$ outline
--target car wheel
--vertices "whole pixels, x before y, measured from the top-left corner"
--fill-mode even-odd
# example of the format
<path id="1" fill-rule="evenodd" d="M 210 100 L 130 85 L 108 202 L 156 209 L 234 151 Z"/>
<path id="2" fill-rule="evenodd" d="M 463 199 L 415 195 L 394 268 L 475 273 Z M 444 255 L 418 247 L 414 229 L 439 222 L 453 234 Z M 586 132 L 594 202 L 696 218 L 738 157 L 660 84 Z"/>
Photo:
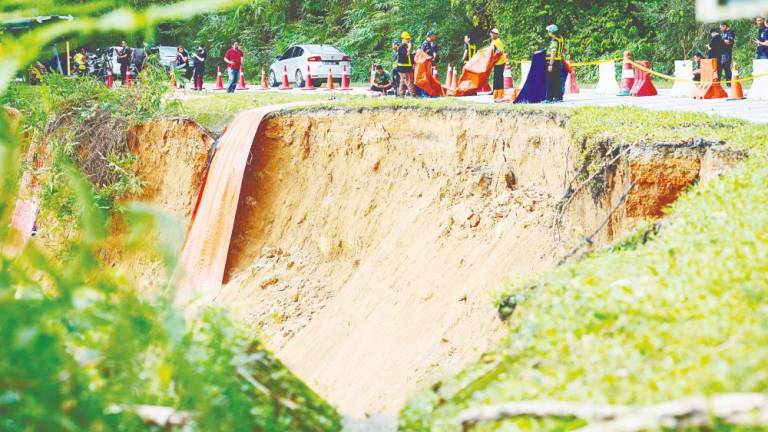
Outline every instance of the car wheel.
<path id="1" fill-rule="evenodd" d="M 279 83 L 276 78 L 275 74 L 273 70 L 270 70 L 270 78 L 269 76 L 270 82 L 270 86 L 272 87 L 276 87 L 280 84 Z"/>
<path id="2" fill-rule="evenodd" d="M 305 86 L 305 82 L 300 70 L 297 70 L 295 73 L 295 80 L 297 87 L 303 87 Z"/>

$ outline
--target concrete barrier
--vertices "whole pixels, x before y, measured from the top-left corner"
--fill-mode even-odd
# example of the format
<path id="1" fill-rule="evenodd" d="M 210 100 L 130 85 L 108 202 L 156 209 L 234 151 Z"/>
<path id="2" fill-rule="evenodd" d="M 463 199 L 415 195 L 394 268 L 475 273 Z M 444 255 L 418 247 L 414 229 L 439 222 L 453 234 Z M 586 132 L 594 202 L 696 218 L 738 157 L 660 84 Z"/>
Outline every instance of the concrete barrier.
<path id="1" fill-rule="evenodd" d="M 521 63 L 521 81 L 520 88 L 524 87 L 526 81 L 531 68 L 531 62 L 529 61 L 524 61 L 522 62 Z"/>
<path id="2" fill-rule="evenodd" d="M 747 95 L 747 100 L 768 100 L 768 76 L 755 78 Z M 758 75 L 768 73 L 768 60 L 764 59 L 755 59 L 753 62 L 753 75 Z"/>
<path id="3" fill-rule="evenodd" d="M 597 94 L 604 95 L 616 95 L 620 88 L 616 78 L 616 66 L 614 62 L 599 63 L 599 80 L 596 89 Z"/>
<path id="4" fill-rule="evenodd" d="M 689 60 L 683 60 L 681 61 L 675 61 L 675 68 L 674 77 L 683 80 L 688 80 L 686 81 L 675 81 L 670 91 L 670 95 L 676 97 L 691 97 L 697 86 L 691 82 L 694 78 L 693 69 L 693 62 Z"/>

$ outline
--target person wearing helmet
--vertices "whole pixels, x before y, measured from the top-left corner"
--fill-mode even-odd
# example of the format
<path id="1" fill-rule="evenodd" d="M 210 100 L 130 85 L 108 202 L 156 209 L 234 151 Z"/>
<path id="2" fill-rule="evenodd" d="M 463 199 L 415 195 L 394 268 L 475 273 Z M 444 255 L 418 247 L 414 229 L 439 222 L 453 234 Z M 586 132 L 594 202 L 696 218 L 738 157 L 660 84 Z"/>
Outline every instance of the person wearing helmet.
<path id="1" fill-rule="evenodd" d="M 414 79 L 413 52 L 411 41 L 411 35 L 407 32 L 403 32 L 401 35 L 402 42 L 397 51 L 397 69 L 400 76 L 399 95 L 405 95 L 406 92 L 412 96 L 416 95 Z"/>
<path id="2" fill-rule="evenodd" d="M 433 65 L 437 65 L 438 61 L 438 52 L 436 44 L 437 35 L 433 31 L 429 31 L 425 40 L 421 46 L 421 50 L 423 51 L 431 57 Z"/>
<path id="3" fill-rule="evenodd" d="M 560 37 L 558 27 L 554 24 L 549 24 L 546 29 L 551 40 L 547 52 L 549 61 L 547 69 L 547 102 L 558 102 L 563 100 L 563 85 L 562 81 L 563 63 L 565 44 L 564 38 Z"/>
<path id="4" fill-rule="evenodd" d="M 491 37 L 491 47 L 494 52 L 501 54 L 493 67 L 494 78 L 493 79 L 493 86 L 494 98 L 503 97 L 504 85 L 504 77 L 503 79 L 504 70 L 507 59 L 505 53 L 505 46 L 503 42 L 499 37 L 499 31 L 497 28 L 493 28 L 490 33 Z"/>

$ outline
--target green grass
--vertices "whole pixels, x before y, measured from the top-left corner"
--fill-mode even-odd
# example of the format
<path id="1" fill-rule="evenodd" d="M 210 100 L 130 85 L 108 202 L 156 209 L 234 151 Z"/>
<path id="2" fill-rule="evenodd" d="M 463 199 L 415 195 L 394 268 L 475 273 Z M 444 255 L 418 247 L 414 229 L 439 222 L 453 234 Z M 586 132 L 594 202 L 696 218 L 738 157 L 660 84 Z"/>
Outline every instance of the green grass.
<path id="1" fill-rule="evenodd" d="M 768 318 L 768 189 L 768 170 L 765 141 L 768 127 L 696 114 L 656 113 L 635 109 L 580 108 L 566 113 L 571 137 L 591 141 L 608 136 L 630 143 L 656 140 L 675 141 L 703 137 L 727 142 L 734 147 L 750 150 L 751 160 L 723 177 L 697 185 L 672 207 L 660 231 L 644 244 L 637 243 L 591 255 L 576 263 L 562 266 L 533 279 L 503 287 L 496 303 L 510 312 L 509 304 L 517 305 L 509 323 L 509 335 L 497 348 L 459 374 L 412 398 L 401 413 L 400 426 L 403 430 L 461 430 L 454 418 L 467 407 L 518 400 L 551 399 L 622 404 L 647 404 L 687 396 L 735 391 L 768 392 Z M 477 429 L 570 430 L 583 424 L 578 421 L 537 421 L 529 418 L 479 425 Z"/>

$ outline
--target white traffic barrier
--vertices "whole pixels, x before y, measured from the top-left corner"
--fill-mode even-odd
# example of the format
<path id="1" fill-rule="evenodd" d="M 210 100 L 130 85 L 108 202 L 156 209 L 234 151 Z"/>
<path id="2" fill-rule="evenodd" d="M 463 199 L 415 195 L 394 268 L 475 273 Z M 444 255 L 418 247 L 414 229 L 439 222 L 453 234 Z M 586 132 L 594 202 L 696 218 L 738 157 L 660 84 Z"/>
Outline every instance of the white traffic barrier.
<path id="1" fill-rule="evenodd" d="M 755 78 L 751 87 L 747 95 L 747 100 L 768 100 L 768 76 L 762 76 L 764 77 Z M 753 68 L 752 75 L 759 75 L 768 73 L 768 59 L 755 59 L 753 62 Z"/>
<path id="2" fill-rule="evenodd" d="M 692 97 L 693 93 L 697 86 L 692 81 L 694 77 L 693 68 L 693 62 L 689 60 L 684 60 L 682 61 L 675 61 L 675 70 L 674 74 L 675 78 L 679 78 L 681 81 L 675 80 L 669 95 L 676 97 Z"/>
<path id="3" fill-rule="evenodd" d="M 619 85 L 616 78 L 616 66 L 614 62 L 599 63 L 599 80 L 596 89 L 597 94 L 604 95 L 615 95 L 620 89 Z"/>
<path id="4" fill-rule="evenodd" d="M 531 67 L 531 62 L 529 61 L 522 61 L 521 64 L 521 78 L 520 89 L 521 87 L 522 89 L 526 82 L 528 74 L 529 74 Z"/>

